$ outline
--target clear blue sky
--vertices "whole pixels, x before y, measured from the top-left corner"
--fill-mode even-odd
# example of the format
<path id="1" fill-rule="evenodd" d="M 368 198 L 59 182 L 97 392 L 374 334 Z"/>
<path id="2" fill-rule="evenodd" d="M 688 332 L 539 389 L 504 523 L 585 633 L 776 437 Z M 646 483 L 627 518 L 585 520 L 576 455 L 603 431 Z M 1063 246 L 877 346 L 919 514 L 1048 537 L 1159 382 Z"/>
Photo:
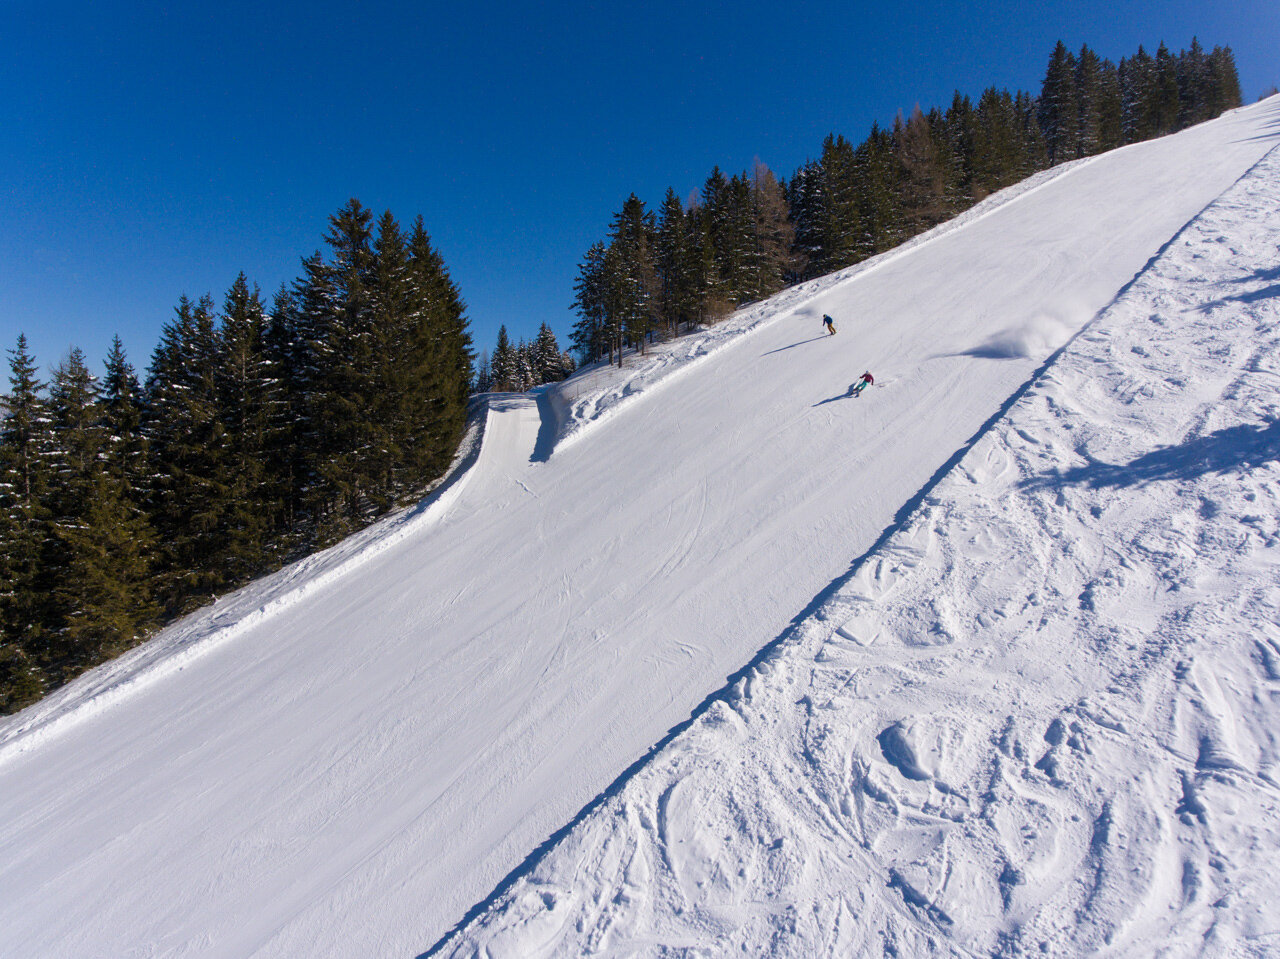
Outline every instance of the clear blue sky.
<path id="1" fill-rule="evenodd" d="M 267 293 L 298 275 L 300 258 L 321 247 L 328 216 L 352 196 L 407 223 L 420 213 L 466 300 L 477 348 L 490 348 L 503 322 L 514 338 L 529 337 L 547 320 L 564 344 L 573 320 L 568 308 L 579 259 L 631 191 L 654 206 L 670 185 L 687 197 L 717 164 L 728 172 L 746 170 L 757 156 L 784 177 L 816 152 L 828 131 L 860 140 L 875 119 L 887 123 L 899 109 L 948 103 L 954 89 L 975 95 L 988 85 L 1037 91 L 1053 43 L 1088 44 L 1114 61 L 1144 45 L 1232 45 L 1248 103 L 1280 79 L 1280 21 L 1274 0 L 1066 0 L 865 4 L 843 0 L 794 3 L 600 0 L 553 3 L 279 2 L 170 3 L 0 0 L 0 349 L 9 350 L 22 330 L 46 369 L 75 343 L 97 364 L 117 331 L 141 372 L 180 294 L 222 296 L 241 269 Z"/>

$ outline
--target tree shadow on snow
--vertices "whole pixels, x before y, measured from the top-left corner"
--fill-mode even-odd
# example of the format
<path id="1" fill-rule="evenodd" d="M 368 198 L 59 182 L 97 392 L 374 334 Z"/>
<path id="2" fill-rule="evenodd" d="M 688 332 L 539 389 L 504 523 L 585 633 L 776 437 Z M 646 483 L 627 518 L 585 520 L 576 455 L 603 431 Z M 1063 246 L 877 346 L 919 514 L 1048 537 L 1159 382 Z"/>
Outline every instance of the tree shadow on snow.
<path id="1" fill-rule="evenodd" d="M 1280 281 L 1280 266 L 1276 266 L 1268 268 L 1260 269 L 1247 276 L 1239 277 L 1231 282 L 1237 283 L 1264 282 L 1276 281 Z"/>
<path id="2" fill-rule="evenodd" d="M 1257 425 L 1244 424 L 1227 428 L 1176 446 L 1164 447 L 1142 455 L 1128 464 L 1115 465 L 1094 461 L 1085 466 L 1030 478 L 1019 484 L 1023 489 L 1049 489 L 1072 485 L 1102 488 L 1135 487 L 1162 480 L 1194 480 L 1207 475 L 1240 472 L 1264 463 L 1280 459 L 1280 419 L 1267 424 Z"/>
<path id="3" fill-rule="evenodd" d="M 1280 282 L 1273 282 L 1280 280 L 1280 267 L 1255 271 L 1252 275 L 1239 278 L 1232 282 L 1239 284 L 1262 282 L 1272 282 L 1269 286 L 1235 295 L 1228 295 L 1201 305 L 1194 309 L 1206 314 L 1213 308 L 1235 302 L 1250 304 L 1259 302 L 1280 296 Z"/>
<path id="4" fill-rule="evenodd" d="M 1264 131 L 1258 135 L 1241 139 L 1233 142 L 1248 142 L 1263 141 L 1273 139 L 1280 135 L 1280 107 L 1272 107 L 1269 111 L 1270 115 L 1266 124 Z"/>

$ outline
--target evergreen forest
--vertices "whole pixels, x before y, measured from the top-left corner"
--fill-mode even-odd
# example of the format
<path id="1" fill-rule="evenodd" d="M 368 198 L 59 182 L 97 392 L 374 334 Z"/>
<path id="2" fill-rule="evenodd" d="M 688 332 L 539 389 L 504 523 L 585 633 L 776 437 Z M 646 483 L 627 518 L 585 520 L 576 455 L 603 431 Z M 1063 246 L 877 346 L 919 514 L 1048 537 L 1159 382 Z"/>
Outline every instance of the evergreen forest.
<path id="1" fill-rule="evenodd" d="M 990 194 L 1048 167 L 1181 130 L 1241 104 L 1240 84 L 1231 50 L 1220 46 L 1207 53 L 1195 39 L 1189 49 L 1173 55 L 1162 42 L 1153 56 L 1143 48 L 1116 65 L 1085 46 L 1075 54 L 1059 41 L 1050 57 L 1039 95 L 989 88 L 976 101 L 957 92 L 948 108 L 916 109 L 887 128 L 875 125 L 857 146 L 840 134 L 827 136 L 818 155 L 781 182 L 765 165 L 733 176 L 713 168 L 698 194 L 683 202 L 671 188 L 655 213 L 633 193 L 612 218 L 606 237 L 590 246 L 580 264 L 572 306 L 579 318 L 572 331 L 572 346 L 583 363 L 622 361 L 624 348 L 643 352 L 646 343 L 713 320 L 798 282 L 833 272 L 885 251 L 961 213 Z"/>
<path id="2" fill-rule="evenodd" d="M 388 212 L 379 217 L 353 200 L 331 217 L 326 251 L 303 260 L 301 277 L 275 294 L 269 306 L 242 273 L 222 300 L 181 298 L 141 379 L 117 336 L 98 378 L 76 348 L 54 366 L 46 384 L 23 336 L 9 353 L 9 390 L 4 395 L 0 442 L 0 712 L 15 712 L 87 669 L 130 648 L 165 623 L 292 560 L 334 543 L 394 507 L 412 501 L 450 465 L 464 430 L 474 360 L 463 301 L 419 218 L 406 232 Z"/>
<path id="3" fill-rule="evenodd" d="M 554 333 L 544 321 L 532 343 L 521 342 L 513 345 L 504 324 L 500 328 L 492 355 L 482 353 L 478 364 L 475 384 L 476 392 L 523 392 L 540 385 L 563 380 L 574 372 L 576 365 L 572 355 L 561 351 Z"/>

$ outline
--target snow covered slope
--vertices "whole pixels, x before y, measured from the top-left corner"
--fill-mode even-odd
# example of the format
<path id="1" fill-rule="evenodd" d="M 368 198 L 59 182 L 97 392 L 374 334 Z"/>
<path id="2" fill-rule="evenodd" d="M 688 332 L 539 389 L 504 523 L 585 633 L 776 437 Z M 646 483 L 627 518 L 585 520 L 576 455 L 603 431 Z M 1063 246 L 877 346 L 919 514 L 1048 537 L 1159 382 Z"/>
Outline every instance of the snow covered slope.
<path id="1" fill-rule="evenodd" d="M 0 953 L 45 956 L 198 955 L 413 955 L 431 946 L 506 876 L 755 654 L 820 609 L 854 562 L 900 521 L 907 506 L 1008 403 L 1056 347 L 1095 316 L 1177 232 L 1280 142 L 1275 100 L 1164 140 L 1138 145 L 1043 177 L 912 248 L 780 295 L 700 339 L 682 341 L 646 363 L 643 376 L 553 398 L 513 397 L 494 402 L 476 462 L 433 500 L 299 567 L 254 585 L 0 727 Z M 935 777 L 929 756 L 890 745 L 902 769 Z M 903 909 L 934 890 L 902 864 Z M 882 384 L 857 401 L 843 395 L 864 367 Z M 569 441 L 553 446 L 556 411 L 568 416 Z M 839 336 L 821 337 L 821 313 L 837 317 Z M 670 374 L 680 358 L 700 360 L 687 376 Z"/>
<path id="2" fill-rule="evenodd" d="M 1274 152 L 1187 228 L 930 493 L 904 527 L 839 581 L 777 647 L 607 802 L 600 806 L 443 951 L 450 956 L 649 955 L 666 948 L 701 955 L 1280 955 L 1276 854 L 1280 851 L 1280 151 Z"/>

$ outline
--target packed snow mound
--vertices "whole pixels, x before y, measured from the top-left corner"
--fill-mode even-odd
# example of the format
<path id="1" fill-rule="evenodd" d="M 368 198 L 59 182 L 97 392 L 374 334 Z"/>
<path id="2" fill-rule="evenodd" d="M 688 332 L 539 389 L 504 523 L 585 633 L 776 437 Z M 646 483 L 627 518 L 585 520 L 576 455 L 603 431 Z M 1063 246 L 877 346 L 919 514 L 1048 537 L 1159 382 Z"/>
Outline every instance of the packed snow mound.
<path id="1" fill-rule="evenodd" d="M 1272 955 L 1280 953 L 1280 916 L 1274 909 L 1280 811 L 1280 152 L 1274 152 L 1183 231 L 1115 304 L 1102 314 L 930 493 L 900 531 L 860 562 L 782 643 L 610 799 L 582 821 L 441 951 L 447 956 L 704 955 Z"/>
<path id="2" fill-rule="evenodd" d="M 938 484 L 1034 382 L 1047 389 L 1056 373 L 1037 375 L 1190 222 L 1280 142 L 1276 101 L 1245 109 L 1163 140 L 1137 144 L 1025 183 L 910 246 L 752 307 L 716 328 L 663 347 L 620 372 L 597 369 L 558 390 L 491 398 L 477 427 L 484 437 L 447 485 L 418 506 L 166 629 L 144 647 L 0 724 L 0 955 L 417 956 L 487 907 L 540 849 L 619 794 L 646 757 L 695 715 L 749 739 L 745 715 L 726 703 L 704 707 L 728 675 L 745 702 L 761 678 L 748 665 L 795 635 L 822 610 L 842 608 L 813 674 L 834 679 L 811 695 L 817 731 L 829 701 L 860 701 L 864 672 L 838 673 L 839 657 L 861 653 L 886 689 L 877 713 L 844 742 L 830 734 L 849 773 L 867 787 L 848 793 L 851 810 L 875 792 L 888 805 L 866 807 L 885 844 L 915 824 L 912 802 L 934 819 L 909 860 L 890 859 L 893 913 L 945 914 L 959 929 L 969 911 L 938 883 L 925 835 L 945 835 L 972 797 L 973 765 L 988 756 L 981 722 L 970 729 L 942 691 L 932 698 L 901 693 L 893 681 L 936 662 L 955 670 L 956 702 L 973 693 L 948 652 L 974 649 L 970 595 L 934 590 L 882 616 L 880 594 L 859 601 L 844 590 L 851 567 L 903 574 L 959 547 L 907 519 L 929 504 Z M 768 821 L 725 813 L 688 783 L 658 794 L 662 840 L 691 897 L 699 887 L 725 889 L 716 915 L 738 900 L 734 868 L 791 875 L 800 890 L 819 865 L 793 856 L 803 838 L 772 829 L 798 820 L 788 804 Z M 1066 479 L 1022 498 L 1117 495 L 1129 459 L 1100 440 L 1062 464 Z M 1213 790 L 1200 777 L 1251 769 L 1250 738 L 1199 722 L 1202 755 L 1184 805 L 1215 822 Z M 1094 747 L 1080 715 L 1108 717 L 1104 695 L 1061 711 L 1061 742 L 1046 761 L 1066 783 L 1072 779 L 1073 738 Z M 747 862 L 679 857 L 747 824 L 758 845 Z M 1018 596 L 1020 576 L 1008 562 L 992 560 L 1028 617 L 1058 608 L 1043 601 L 1055 578 Z M 1134 550 L 1154 568 L 1190 551 L 1152 535 Z M 557 923 L 578 893 L 554 898 L 547 940 L 576 949 Z M 621 896 L 610 920 L 624 925 L 659 899 Z M 1195 673 L 1205 700 L 1232 702 L 1236 687 Z M 1051 316 L 1069 327 L 990 346 Z M 1069 482 L 1069 471 L 1097 461 L 1107 485 Z M 1037 711 L 1013 732 L 1024 744 L 1044 740 Z M 1142 461 L 1143 476 L 1179 467 L 1177 452 Z M 1006 699 L 1057 665 L 1032 662 Z M 878 385 L 856 401 L 848 388 L 865 368 Z M 756 922 L 786 911 L 776 900 L 754 905 Z M 1025 555 L 1047 565 L 1054 550 L 1043 544 Z M 841 332 L 825 336 L 820 317 L 831 313 Z M 772 769 L 784 789 L 812 790 Z M 996 534 L 975 530 L 975 551 Z"/>

